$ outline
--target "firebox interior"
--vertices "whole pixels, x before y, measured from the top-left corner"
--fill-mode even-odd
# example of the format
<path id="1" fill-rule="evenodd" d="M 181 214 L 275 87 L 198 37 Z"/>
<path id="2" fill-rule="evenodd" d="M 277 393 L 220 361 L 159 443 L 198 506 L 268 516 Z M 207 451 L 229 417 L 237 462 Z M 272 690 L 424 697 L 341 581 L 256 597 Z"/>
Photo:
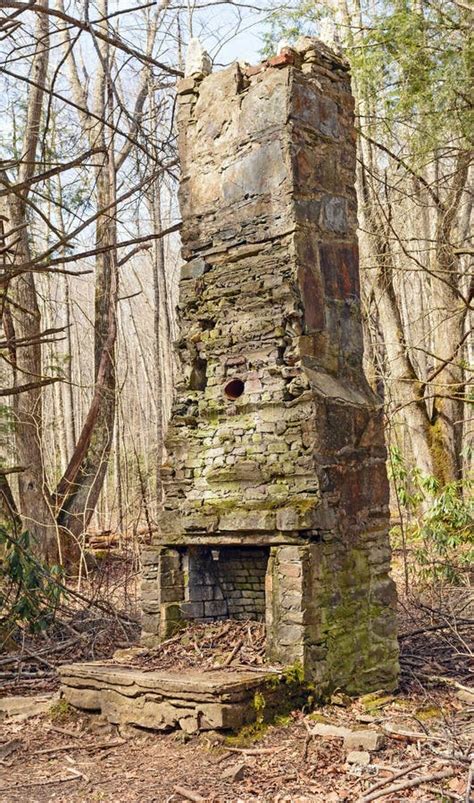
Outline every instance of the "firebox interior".
<path id="1" fill-rule="evenodd" d="M 222 546 L 216 549 L 204 546 L 192 546 L 182 552 L 182 558 L 184 581 L 184 600 L 180 606 L 183 618 L 201 621 L 213 621 L 226 618 L 264 620 L 265 616 L 265 579 L 269 555 L 269 548 Z"/>

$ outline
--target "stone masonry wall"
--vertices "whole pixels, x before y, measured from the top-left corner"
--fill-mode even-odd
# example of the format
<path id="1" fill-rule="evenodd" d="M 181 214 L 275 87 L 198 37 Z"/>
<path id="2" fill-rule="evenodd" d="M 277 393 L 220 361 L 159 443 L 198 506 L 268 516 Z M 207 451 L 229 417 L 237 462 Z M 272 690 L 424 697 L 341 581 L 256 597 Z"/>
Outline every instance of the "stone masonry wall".
<path id="1" fill-rule="evenodd" d="M 388 497 L 381 405 L 364 377 L 356 228 L 355 138 L 350 80 L 346 63 L 318 41 L 302 38 L 295 47 L 256 67 L 236 64 L 211 76 L 184 79 L 179 86 L 178 130 L 182 172 L 180 195 L 184 267 L 181 276 L 179 311 L 182 336 L 176 345 L 182 367 L 167 439 L 168 460 L 163 469 L 165 500 L 159 533 L 144 553 L 143 600 L 145 642 L 162 637 L 178 615 L 176 601 L 183 583 L 177 575 L 174 593 L 166 566 L 184 545 L 269 547 L 270 553 L 265 581 L 265 610 L 269 656 L 288 664 L 298 661 L 322 689 L 340 685 L 352 691 L 395 686 L 398 673 L 394 585 L 389 576 Z"/>

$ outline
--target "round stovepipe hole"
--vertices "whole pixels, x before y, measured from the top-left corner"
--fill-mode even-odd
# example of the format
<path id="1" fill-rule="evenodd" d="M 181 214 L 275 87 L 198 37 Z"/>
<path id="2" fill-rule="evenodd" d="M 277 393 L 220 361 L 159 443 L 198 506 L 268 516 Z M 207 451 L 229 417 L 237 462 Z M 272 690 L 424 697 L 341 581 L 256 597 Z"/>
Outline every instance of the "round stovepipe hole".
<path id="1" fill-rule="evenodd" d="M 241 396 L 244 392 L 245 388 L 245 384 L 242 380 L 238 378 L 234 378 L 227 382 L 224 389 L 224 392 L 227 398 L 231 400 L 235 400 Z"/>

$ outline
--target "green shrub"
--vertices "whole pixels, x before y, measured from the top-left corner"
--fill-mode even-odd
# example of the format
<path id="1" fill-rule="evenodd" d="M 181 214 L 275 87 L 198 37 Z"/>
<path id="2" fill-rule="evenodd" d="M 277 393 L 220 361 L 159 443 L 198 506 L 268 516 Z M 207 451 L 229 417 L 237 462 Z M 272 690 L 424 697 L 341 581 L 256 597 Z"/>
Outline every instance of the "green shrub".
<path id="1" fill-rule="evenodd" d="M 390 473 L 395 487 L 401 520 L 400 528 L 394 528 L 394 536 L 402 535 L 402 539 L 413 547 L 415 560 L 408 568 L 421 580 L 428 581 L 439 580 L 458 585 L 465 581 L 468 569 L 474 561 L 474 510 L 472 492 L 474 483 L 472 479 L 450 482 L 442 486 L 434 476 L 424 474 L 416 467 L 407 467 L 400 452 L 395 446 L 390 451 Z"/>
<path id="2" fill-rule="evenodd" d="M 51 621 L 63 591 L 57 581 L 62 580 L 63 572 L 60 566 L 45 567 L 34 555 L 31 549 L 29 532 L 25 531 L 13 537 L 5 527 L 0 526 L 0 625 L 2 632 L 11 625 L 26 626 L 35 633 L 45 629 Z"/>

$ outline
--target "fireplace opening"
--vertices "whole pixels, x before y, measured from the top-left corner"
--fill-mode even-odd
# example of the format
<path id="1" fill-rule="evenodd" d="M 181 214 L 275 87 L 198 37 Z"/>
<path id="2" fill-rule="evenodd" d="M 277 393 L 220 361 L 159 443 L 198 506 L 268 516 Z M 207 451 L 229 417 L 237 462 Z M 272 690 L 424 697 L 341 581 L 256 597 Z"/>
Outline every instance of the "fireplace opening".
<path id="1" fill-rule="evenodd" d="M 182 616 L 186 619 L 201 621 L 213 621 L 223 619 L 240 619 L 265 620 L 265 579 L 269 556 L 269 548 L 221 546 L 217 547 L 196 547 L 189 547 L 183 554 L 184 600 L 181 605 Z"/>

